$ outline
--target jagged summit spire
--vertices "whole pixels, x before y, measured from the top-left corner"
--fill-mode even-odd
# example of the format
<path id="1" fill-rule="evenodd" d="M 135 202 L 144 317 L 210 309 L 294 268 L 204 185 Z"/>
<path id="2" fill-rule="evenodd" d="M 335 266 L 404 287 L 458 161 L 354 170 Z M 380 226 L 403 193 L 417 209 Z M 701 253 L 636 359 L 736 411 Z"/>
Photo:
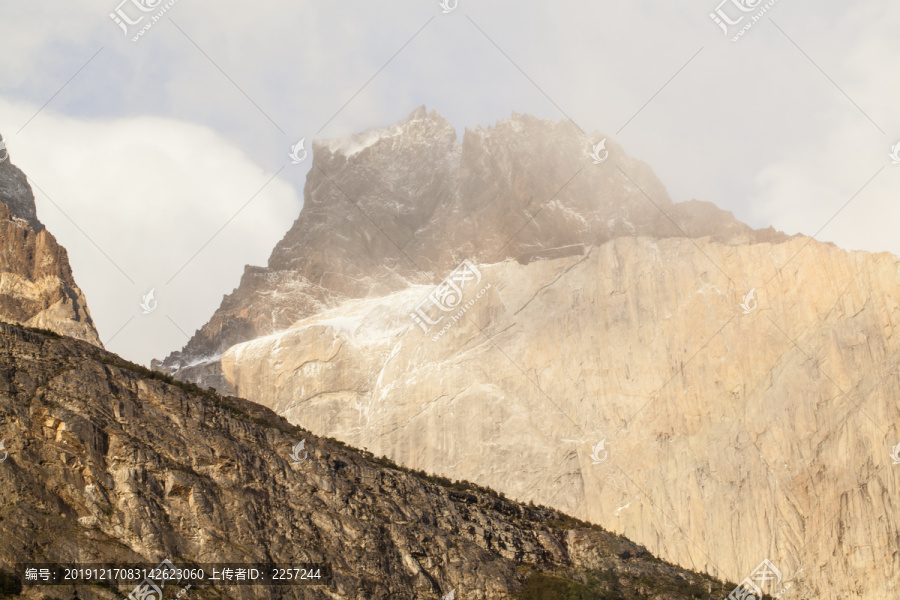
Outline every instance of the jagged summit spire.
<path id="1" fill-rule="evenodd" d="M 412 111 L 406 120 L 426 118 L 428 114 L 425 103 L 418 107 Z M 431 114 L 437 114 L 434 110 Z"/>
<path id="2" fill-rule="evenodd" d="M 317 158 L 327 157 L 329 153 L 350 158 L 384 140 L 395 142 L 401 138 L 415 145 L 429 144 L 439 138 L 456 138 L 455 130 L 450 122 L 434 110 L 428 113 L 425 105 L 421 105 L 404 118 L 391 125 L 371 128 L 358 133 L 338 137 L 315 140 L 313 146 Z M 396 147 L 390 151 L 395 152 Z"/>
<path id="3" fill-rule="evenodd" d="M 37 233 L 46 229 L 40 221 L 37 216 L 34 194 L 25 174 L 12 163 L 6 144 L 6 138 L 0 133 L 0 201 L 6 205 L 13 216 L 27 221 L 30 227 Z"/>

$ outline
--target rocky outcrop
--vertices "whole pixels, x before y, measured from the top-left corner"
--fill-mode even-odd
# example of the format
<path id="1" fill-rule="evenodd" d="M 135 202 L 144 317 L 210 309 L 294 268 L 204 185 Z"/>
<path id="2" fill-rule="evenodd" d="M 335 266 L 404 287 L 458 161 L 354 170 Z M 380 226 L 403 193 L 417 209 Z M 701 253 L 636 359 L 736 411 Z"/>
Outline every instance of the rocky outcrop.
<path id="1" fill-rule="evenodd" d="M 180 566 L 208 563 L 325 563 L 334 570 L 329 585 L 288 588 L 202 586 L 190 590 L 190 598 L 417 599 L 501 599 L 526 591 L 528 598 L 561 597 L 560 590 L 581 590 L 580 598 L 634 598 L 677 599 L 723 597 L 733 587 L 661 562 L 634 543 L 549 509 L 519 504 L 474 486 L 408 473 L 360 452 L 294 427 L 267 409 L 240 399 L 224 397 L 172 380 L 85 343 L 0 324 L 0 430 L 8 454 L 0 464 L 0 567 L 10 573 L 20 561 L 123 564 L 157 562 L 167 557 Z M 122 598 L 128 589 L 116 591 L 97 586 L 61 587 L 25 586 L 25 598 Z M 290 459 L 291 449 L 305 439 L 303 462 Z"/>
<path id="2" fill-rule="evenodd" d="M 218 358 L 232 345 L 285 329 L 299 320 L 349 300 L 384 295 L 417 284 L 435 284 L 464 258 L 480 263 L 494 263 L 511 257 L 526 261 L 587 244 L 598 245 L 616 237 L 642 235 L 659 238 L 709 236 L 728 244 L 785 239 L 775 231 L 754 231 L 714 205 L 696 201 L 673 204 L 662 185 L 647 165 L 630 157 L 611 139 L 606 144 L 609 154 L 605 163 L 594 165 L 589 153 L 600 137 L 586 137 L 572 125 L 517 114 L 487 129 L 467 129 L 460 143 L 452 125 L 441 116 L 422 107 L 393 127 L 371 130 L 346 139 L 313 142 L 313 165 L 304 188 L 304 207 L 296 222 L 274 249 L 266 267 L 247 267 L 238 287 L 184 348 L 153 366 L 186 380 L 225 391 L 234 391 L 221 375 Z M 619 168 L 628 172 L 631 180 L 622 177 Z"/>
<path id="3" fill-rule="evenodd" d="M 90 314 L 84 295 L 75 282 L 66 251 L 37 218 L 34 196 L 24 174 L 7 159 L 0 164 L 0 320 L 42 328 L 87 341 L 99 346 L 101 343 Z"/>

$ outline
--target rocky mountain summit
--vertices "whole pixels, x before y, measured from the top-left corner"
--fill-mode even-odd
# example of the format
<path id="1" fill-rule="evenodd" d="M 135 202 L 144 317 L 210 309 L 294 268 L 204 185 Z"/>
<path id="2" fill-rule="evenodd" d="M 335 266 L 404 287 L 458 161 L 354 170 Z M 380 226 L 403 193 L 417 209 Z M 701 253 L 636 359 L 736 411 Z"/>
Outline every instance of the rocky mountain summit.
<path id="1" fill-rule="evenodd" d="M 215 563 L 317 563 L 330 565 L 334 576 L 327 585 L 280 587 L 202 585 L 190 589 L 189 598 L 292 598 L 337 600 L 554 598 L 675 600 L 723 598 L 734 586 L 662 562 L 634 543 L 550 509 L 520 504 L 476 486 L 408 472 L 372 456 L 296 427 L 267 409 L 238 398 L 225 397 L 170 379 L 84 342 L 42 331 L 0 324 L 0 431 L 7 453 L 0 465 L 0 595 L 36 599 L 115 599 L 129 592 L 102 586 L 21 586 L 12 577 L 19 561 L 58 563 L 156 563 L 166 558 L 179 566 Z M 293 456 L 300 441 L 306 442 L 300 461 Z"/>
<path id="2" fill-rule="evenodd" d="M 10 162 L 8 153 L 2 150 L 6 159 L 0 162 L 0 321 L 15 323 L 44 328 L 98 345 L 101 343 L 90 314 L 84 295 L 75 282 L 66 251 L 37 218 L 34 195 L 25 175 Z"/>
<path id="3" fill-rule="evenodd" d="M 460 143 L 452 125 L 437 113 L 421 107 L 392 127 L 374 129 L 346 139 L 313 141 L 313 165 L 304 188 L 304 207 L 293 226 L 275 247 L 266 267 L 247 266 L 238 288 L 223 299 L 221 307 L 182 349 L 153 366 L 200 385 L 233 392 L 232 386 L 220 375 L 219 358 L 232 345 L 286 329 L 297 321 L 349 300 L 384 295 L 418 284 L 437 283 L 464 258 L 480 264 L 515 258 L 523 261 L 575 253 L 586 244 L 599 245 L 617 237 L 647 235 L 655 238 L 708 236 L 727 244 L 785 238 L 774 230 L 754 231 L 711 204 L 694 201 L 675 205 L 648 166 L 627 156 L 615 142 L 607 140 L 609 161 L 594 166 L 588 153 L 599 140 L 586 137 L 570 123 L 549 121 L 518 114 L 487 129 L 467 129 Z M 628 172 L 630 180 L 622 176 L 617 166 Z"/>
<path id="4" fill-rule="evenodd" d="M 386 456 L 402 465 L 486 485 L 521 501 L 548 505 L 626 536 L 679 565 L 739 581 L 765 558 L 777 565 L 797 600 L 830 597 L 872 600 L 890 597 L 900 585 L 900 530 L 891 499 L 900 493 L 900 476 L 890 456 L 899 442 L 900 262 L 893 255 L 849 252 L 810 238 L 753 230 L 707 202 L 672 203 L 648 166 L 627 156 L 611 139 L 591 158 L 597 144 L 568 125 L 517 115 L 490 128 L 467 130 L 460 143 L 448 122 L 421 109 L 399 124 L 342 140 L 316 142 L 302 213 L 264 268 L 248 268 L 240 285 L 186 347 L 160 365 L 179 377 L 224 389 L 274 409 L 295 424 Z"/>

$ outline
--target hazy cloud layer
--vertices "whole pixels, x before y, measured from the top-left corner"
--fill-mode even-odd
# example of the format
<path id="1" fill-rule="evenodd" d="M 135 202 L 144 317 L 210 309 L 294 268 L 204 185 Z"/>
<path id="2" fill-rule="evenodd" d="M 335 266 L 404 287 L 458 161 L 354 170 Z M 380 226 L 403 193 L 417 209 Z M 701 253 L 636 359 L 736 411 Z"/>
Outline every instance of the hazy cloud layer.
<path id="1" fill-rule="evenodd" d="M 299 211 L 299 197 L 310 161 L 290 166 L 286 151 L 300 138 L 332 137 L 399 120 L 421 103 L 439 111 L 458 128 L 489 124 L 515 111 L 555 119 L 570 118 L 587 131 L 614 137 L 633 155 L 651 164 L 676 200 L 696 198 L 715 202 L 751 225 L 814 234 L 854 197 L 818 236 L 844 247 L 900 253 L 895 230 L 900 166 L 891 166 L 888 151 L 900 138 L 900 69 L 894 64 L 900 51 L 900 4 L 872 0 L 854 4 L 781 0 L 735 44 L 708 18 L 717 2 L 568 3 L 564 5 L 532 1 L 460 2 L 454 13 L 442 14 L 438 2 L 246 3 L 223 0 L 214 5 L 180 0 L 135 44 L 108 17 L 117 5 L 84 1 L 3 4 L 7 52 L 0 57 L 0 126 L 14 159 L 135 281 L 134 286 L 38 193 L 40 216 L 68 249 L 104 340 L 136 314 L 109 347 L 141 362 L 181 346 L 185 338 L 160 312 L 164 310 L 188 334 L 205 322 L 223 294 L 234 288 L 244 263 L 260 264 Z M 277 171 L 280 175 L 160 295 L 160 309 L 142 316 L 137 303 L 149 287 L 159 287 Z"/>

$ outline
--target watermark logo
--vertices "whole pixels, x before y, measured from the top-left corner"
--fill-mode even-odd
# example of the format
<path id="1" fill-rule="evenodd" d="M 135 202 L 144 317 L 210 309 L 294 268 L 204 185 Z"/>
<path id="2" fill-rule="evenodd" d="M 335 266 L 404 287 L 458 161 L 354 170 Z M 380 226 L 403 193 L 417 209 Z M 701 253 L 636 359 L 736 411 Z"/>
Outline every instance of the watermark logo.
<path id="1" fill-rule="evenodd" d="M 600 164 L 607 160 L 609 153 L 605 146 L 607 139 L 606 137 L 597 144 L 598 145 L 593 146 L 593 150 L 590 156 L 593 160 L 594 164 Z"/>
<path id="2" fill-rule="evenodd" d="M 149 314 L 155 310 L 158 306 L 158 302 L 155 298 L 155 288 L 152 288 L 146 295 L 142 296 L 142 301 L 139 306 L 143 309 L 143 314 Z"/>
<path id="3" fill-rule="evenodd" d="M 152 580 L 145 579 L 135 587 L 128 595 L 128 600 L 161 600 L 163 597 L 163 593 L 161 587 L 157 586 Z"/>
<path id="4" fill-rule="evenodd" d="M 446 14 L 452 12 L 457 8 L 458 4 L 458 0 L 441 0 L 439 4 L 443 10 L 443 14 Z"/>
<path id="5" fill-rule="evenodd" d="M 775 5 L 778 0 L 768 0 L 764 5 L 762 0 L 722 0 L 710 14 L 710 18 L 721 28 L 726 37 L 734 33 L 731 41 L 736 42 Z M 731 27 L 741 26 L 735 33 Z M 726 10 L 727 5 L 733 7 Z M 756 13 L 751 15 L 746 13 L 752 13 Z"/>
<path id="6" fill-rule="evenodd" d="M 9 157 L 4 138 L 0 134 L 0 152 L 2 152 L 2 158 L 0 158 L 0 163 L 5 162 Z M 900 146 L 900 144 L 897 145 Z"/>
<path id="7" fill-rule="evenodd" d="M 455 600 L 456 595 L 456 591 L 455 588 L 442 597 L 442 600 Z"/>
<path id="8" fill-rule="evenodd" d="M 0 452 L 2 452 L 2 458 L 0 458 L 0 463 L 4 462 L 8 457 L 8 453 L 5 448 L 5 438 L 2 440 L 0 440 Z"/>
<path id="9" fill-rule="evenodd" d="M 889 155 L 892 160 L 892 164 L 900 164 L 900 141 L 894 146 L 893 146 Z"/>
<path id="10" fill-rule="evenodd" d="M 776 589 L 781 583 L 782 579 L 782 575 L 780 571 L 769 559 L 766 559 L 758 565 L 751 575 L 743 580 L 728 596 L 726 600 L 760 600 L 764 595 L 763 590 L 767 588 Z M 790 582 L 774 596 L 779 599 L 791 586 Z"/>
<path id="11" fill-rule="evenodd" d="M 162 600 L 163 596 L 162 589 L 165 585 L 169 569 L 175 570 L 175 565 L 166 558 L 152 571 L 160 577 L 152 578 L 146 578 L 131 591 L 128 596 L 128 600 Z M 154 580 L 159 580 L 160 584 L 158 587 Z"/>
<path id="12" fill-rule="evenodd" d="M 122 30 L 126 37 L 132 34 L 130 28 L 141 24 L 147 16 L 149 19 L 136 33 L 130 40 L 136 43 L 144 33 L 152 27 L 178 0 L 170 0 L 163 5 L 163 0 L 122 0 L 109 16 Z M 140 12 L 133 13 L 137 18 L 132 18 L 123 7 L 130 4 Z M 151 13 L 156 12 L 153 16 L 140 13 Z"/>
<path id="13" fill-rule="evenodd" d="M 129 0 L 123 0 L 109 16 L 123 31 L 124 35 L 127 37 L 129 33 L 128 26 L 138 24 L 144 19 L 143 15 L 138 17 L 136 20 L 132 20 L 122 7 L 129 2 L 143 12 L 153 12 L 162 0 Z"/>
<path id="14" fill-rule="evenodd" d="M 599 464 L 603 462 L 608 458 L 608 452 L 605 448 L 606 440 L 605 438 L 593 447 L 590 456 L 593 465 Z M 601 451 L 603 453 L 601 458 L 600 454 Z"/>
<path id="15" fill-rule="evenodd" d="M 889 456 L 893 459 L 893 464 L 897 465 L 900 464 L 900 444 L 899 444 L 892 448 L 892 451 Z M 0 442 L 0 449 L 2 449 L 2 442 Z"/>
<path id="16" fill-rule="evenodd" d="M 293 464 L 298 464 L 304 462 L 308 457 L 308 452 L 305 448 L 305 439 L 294 446 L 290 455 Z M 302 458 L 300 455 L 301 451 L 303 454 Z"/>
<path id="17" fill-rule="evenodd" d="M 463 304 L 464 291 L 481 283 L 482 275 L 472 262 L 466 259 L 443 281 L 436 288 L 417 304 L 414 311 L 410 315 L 414 322 L 419 325 L 426 334 L 432 326 L 438 325 L 446 319 L 444 326 L 431 338 L 436 341 L 457 322 L 461 319 L 471 306 L 487 292 L 491 284 L 485 286 L 472 298 Z M 456 311 L 453 315 L 444 314 Z"/>
<path id="18" fill-rule="evenodd" d="M 746 0 L 723 0 L 709 16 L 718 26 L 722 28 L 724 35 L 728 36 L 730 26 L 738 25 L 745 17 L 741 16 L 734 20 L 728 15 L 722 7 L 727 4 L 731 3 L 743 12 L 750 12 L 759 4 L 761 0 L 757 0 L 755 4 L 752 4 Z"/>
<path id="19" fill-rule="evenodd" d="M 754 287 L 743 298 L 743 302 L 739 305 L 743 310 L 743 314 L 748 314 L 752 313 L 756 309 L 758 305 L 758 301 L 756 299 L 755 294 L 756 292 Z"/>
<path id="20" fill-rule="evenodd" d="M 291 147 L 291 151 L 289 156 L 292 160 L 292 164 L 298 164 L 304 160 L 308 154 L 304 147 L 305 137 L 298 142 L 298 143 Z M 302 156 L 299 154 L 302 150 Z"/>

